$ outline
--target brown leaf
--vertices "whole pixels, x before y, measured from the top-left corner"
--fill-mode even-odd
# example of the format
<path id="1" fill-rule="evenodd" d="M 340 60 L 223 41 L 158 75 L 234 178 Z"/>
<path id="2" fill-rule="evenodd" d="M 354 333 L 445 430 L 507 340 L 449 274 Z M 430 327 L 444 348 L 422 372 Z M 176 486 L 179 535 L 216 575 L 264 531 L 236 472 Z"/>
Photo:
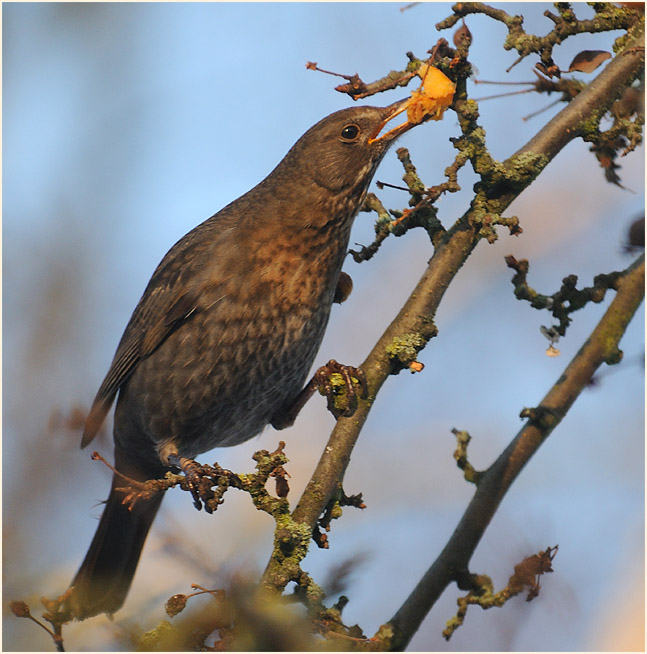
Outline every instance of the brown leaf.
<path id="1" fill-rule="evenodd" d="M 508 584 L 509 589 L 515 594 L 521 591 L 525 587 L 529 588 L 529 593 L 527 597 L 527 601 L 531 601 L 538 595 L 540 587 L 539 577 L 548 572 L 552 572 L 552 561 L 558 550 L 557 544 L 555 547 L 549 547 L 545 550 L 526 558 L 514 567 L 514 573 L 510 578 Z"/>
<path id="2" fill-rule="evenodd" d="M 465 22 L 463 18 L 462 26 L 458 28 L 455 32 L 453 36 L 453 41 L 455 46 L 458 47 L 462 44 L 468 39 L 472 42 L 472 35 Z"/>
<path id="3" fill-rule="evenodd" d="M 600 66 L 602 62 L 612 57 L 608 51 L 592 50 L 584 50 L 576 55 L 570 65 L 568 71 L 571 72 L 576 72 L 591 73 Z"/>

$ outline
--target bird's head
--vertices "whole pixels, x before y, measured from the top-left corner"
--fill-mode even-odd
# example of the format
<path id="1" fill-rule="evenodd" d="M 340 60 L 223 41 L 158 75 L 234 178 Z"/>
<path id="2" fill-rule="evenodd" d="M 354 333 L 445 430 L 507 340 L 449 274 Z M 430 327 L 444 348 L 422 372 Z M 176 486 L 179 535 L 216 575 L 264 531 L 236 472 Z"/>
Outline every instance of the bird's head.
<path id="1" fill-rule="evenodd" d="M 369 106 L 353 107 L 338 111 L 324 118 L 307 131 L 293 147 L 287 157 L 293 158 L 316 184 L 336 193 L 351 189 L 368 186 L 377 167 L 390 146 L 397 137 L 414 126 L 406 122 L 381 134 L 391 120 L 406 109 L 408 98 L 382 108 Z"/>

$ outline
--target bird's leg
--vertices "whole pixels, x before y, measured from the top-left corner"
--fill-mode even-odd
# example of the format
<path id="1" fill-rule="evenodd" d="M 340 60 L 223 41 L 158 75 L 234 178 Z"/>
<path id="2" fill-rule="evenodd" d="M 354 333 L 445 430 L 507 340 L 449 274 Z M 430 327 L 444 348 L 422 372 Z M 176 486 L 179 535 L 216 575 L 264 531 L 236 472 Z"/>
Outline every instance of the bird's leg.
<path id="1" fill-rule="evenodd" d="M 291 426 L 295 421 L 297 416 L 310 398 L 314 393 L 317 388 L 314 377 L 297 396 L 293 403 L 289 405 L 285 405 L 271 418 L 270 423 L 276 430 L 281 430 Z"/>
<path id="2" fill-rule="evenodd" d="M 278 430 L 283 429 L 292 425 L 300 411 L 313 394 L 318 391 L 327 397 L 328 408 L 335 417 L 343 416 L 347 417 L 354 414 L 357 404 L 357 396 L 356 385 L 360 386 L 360 397 L 364 399 L 367 395 L 367 386 L 364 374 L 359 368 L 343 365 L 334 360 L 330 360 L 327 364 L 319 368 L 305 388 L 301 391 L 292 404 L 284 406 L 273 417 L 271 421 L 272 426 Z M 341 408 L 336 405 L 335 400 L 341 386 L 344 386 L 346 397 L 345 408 Z M 342 378 L 335 380 L 333 375 L 338 375 Z"/>

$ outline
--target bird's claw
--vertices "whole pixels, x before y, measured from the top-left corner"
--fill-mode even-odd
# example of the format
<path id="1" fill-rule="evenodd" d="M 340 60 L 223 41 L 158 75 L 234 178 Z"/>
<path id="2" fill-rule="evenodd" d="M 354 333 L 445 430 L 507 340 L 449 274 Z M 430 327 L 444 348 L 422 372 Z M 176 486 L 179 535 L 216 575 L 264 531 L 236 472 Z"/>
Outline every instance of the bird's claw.
<path id="1" fill-rule="evenodd" d="M 212 470 L 210 466 L 203 465 L 192 459 L 181 457 L 172 457 L 174 460 L 169 457 L 169 461 L 180 468 L 186 479 L 186 485 L 194 500 L 194 505 L 197 510 L 201 510 L 203 506 L 208 513 L 212 513 L 209 500 L 213 499 L 215 496 L 213 488 Z"/>
<path id="2" fill-rule="evenodd" d="M 327 397 L 328 408 L 336 418 L 341 416 L 346 417 L 352 416 L 357 408 L 357 385 L 360 390 L 359 397 L 365 399 L 368 393 L 366 379 L 362 369 L 341 364 L 334 360 L 330 360 L 327 364 L 319 368 L 315 373 L 313 381 L 320 393 Z M 335 379 L 333 375 L 338 375 L 342 378 Z"/>
<path id="3" fill-rule="evenodd" d="M 300 411 L 316 390 L 327 397 L 328 408 L 336 418 L 341 416 L 348 417 L 354 414 L 357 407 L 357 392 L 356 387 L 360 386 L 360 397 L 364 399 L 368 394 L 365 376 L 361 369 L 340 364 L 334 360 L 330 360 L 326 365 L 319 368 L 306 386 L 291 403 L 281 408 L 271 419 L 272 426 L 278 430 L 287 428 L 292 425 Z"/>

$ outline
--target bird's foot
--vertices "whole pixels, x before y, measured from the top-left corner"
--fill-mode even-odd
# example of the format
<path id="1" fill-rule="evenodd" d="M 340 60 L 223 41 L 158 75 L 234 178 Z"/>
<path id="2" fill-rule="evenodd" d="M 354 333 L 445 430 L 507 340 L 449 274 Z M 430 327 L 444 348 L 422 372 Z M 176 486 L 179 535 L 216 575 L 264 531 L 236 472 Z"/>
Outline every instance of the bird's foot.
<path id="1" fill-rule="evenodd" d="M 291 405 L 284 407 L 275 414 L 271 421 L 272 426 L 278 430 L 286 428 L 293 424 L 299 412 L 314 393 L 316 391 L 327 397 L 328 408 L 336 418 L 343 416 L 347 417 L 353 415 L 357 407 L 357 386 L 360 391 L 359 396 L 363 399 L 367 397 L 367 387 L 364 373 L 358 368 L 341 364 L 334 360 L 330 360 L 327 364 L 319 368 L 306 386 Z"/>
<path id="2" fill-rule="evenodd" d="M 192 459 L 171 454 L 168 458 L 170 464 L 180 468 L 187 481 L 181 485 L 191 492 L 194 501 L 194 505 L 197 510 L 201 510 L 204 506 L 206 512 L 211 513 L 213 512 L 211 499 L 212 500 L 216 497 L 213 489 L 214 483 L 213 474 L 214 468 L 208 465 L 200 463 Z"/>
<path id="3" fill-rule="evenodd" d="M 358 388 L 361 399 L 367 398 L 367 387 L 365 375 L 361 369 L 356 367 L 343 365 L 334 360 L 330 360 L 327 364 L 319 368 L 314 375 L 312 382 L 321 395 L 327 396 L 328 408 L 336 418 L 341 416 L 348 417 L 353 415 L 357 408 Z"/>
<path id="4" fill-rule="evenodd" d="M 115 490 L 124 495 L 121 501 L 131 512 L 139 500 L 148 500 L 160 492 L 167 490 L 168 484 L 164 479 L 151 479 L 144 481 L 139 481 L 127 476 L 118 470 L 96 451 L 91 454 L 91 459 L 100 461 L 110 469 L 115 475 L 115 479 L 126 484 L 122 486 L 115 485 Z"/>

